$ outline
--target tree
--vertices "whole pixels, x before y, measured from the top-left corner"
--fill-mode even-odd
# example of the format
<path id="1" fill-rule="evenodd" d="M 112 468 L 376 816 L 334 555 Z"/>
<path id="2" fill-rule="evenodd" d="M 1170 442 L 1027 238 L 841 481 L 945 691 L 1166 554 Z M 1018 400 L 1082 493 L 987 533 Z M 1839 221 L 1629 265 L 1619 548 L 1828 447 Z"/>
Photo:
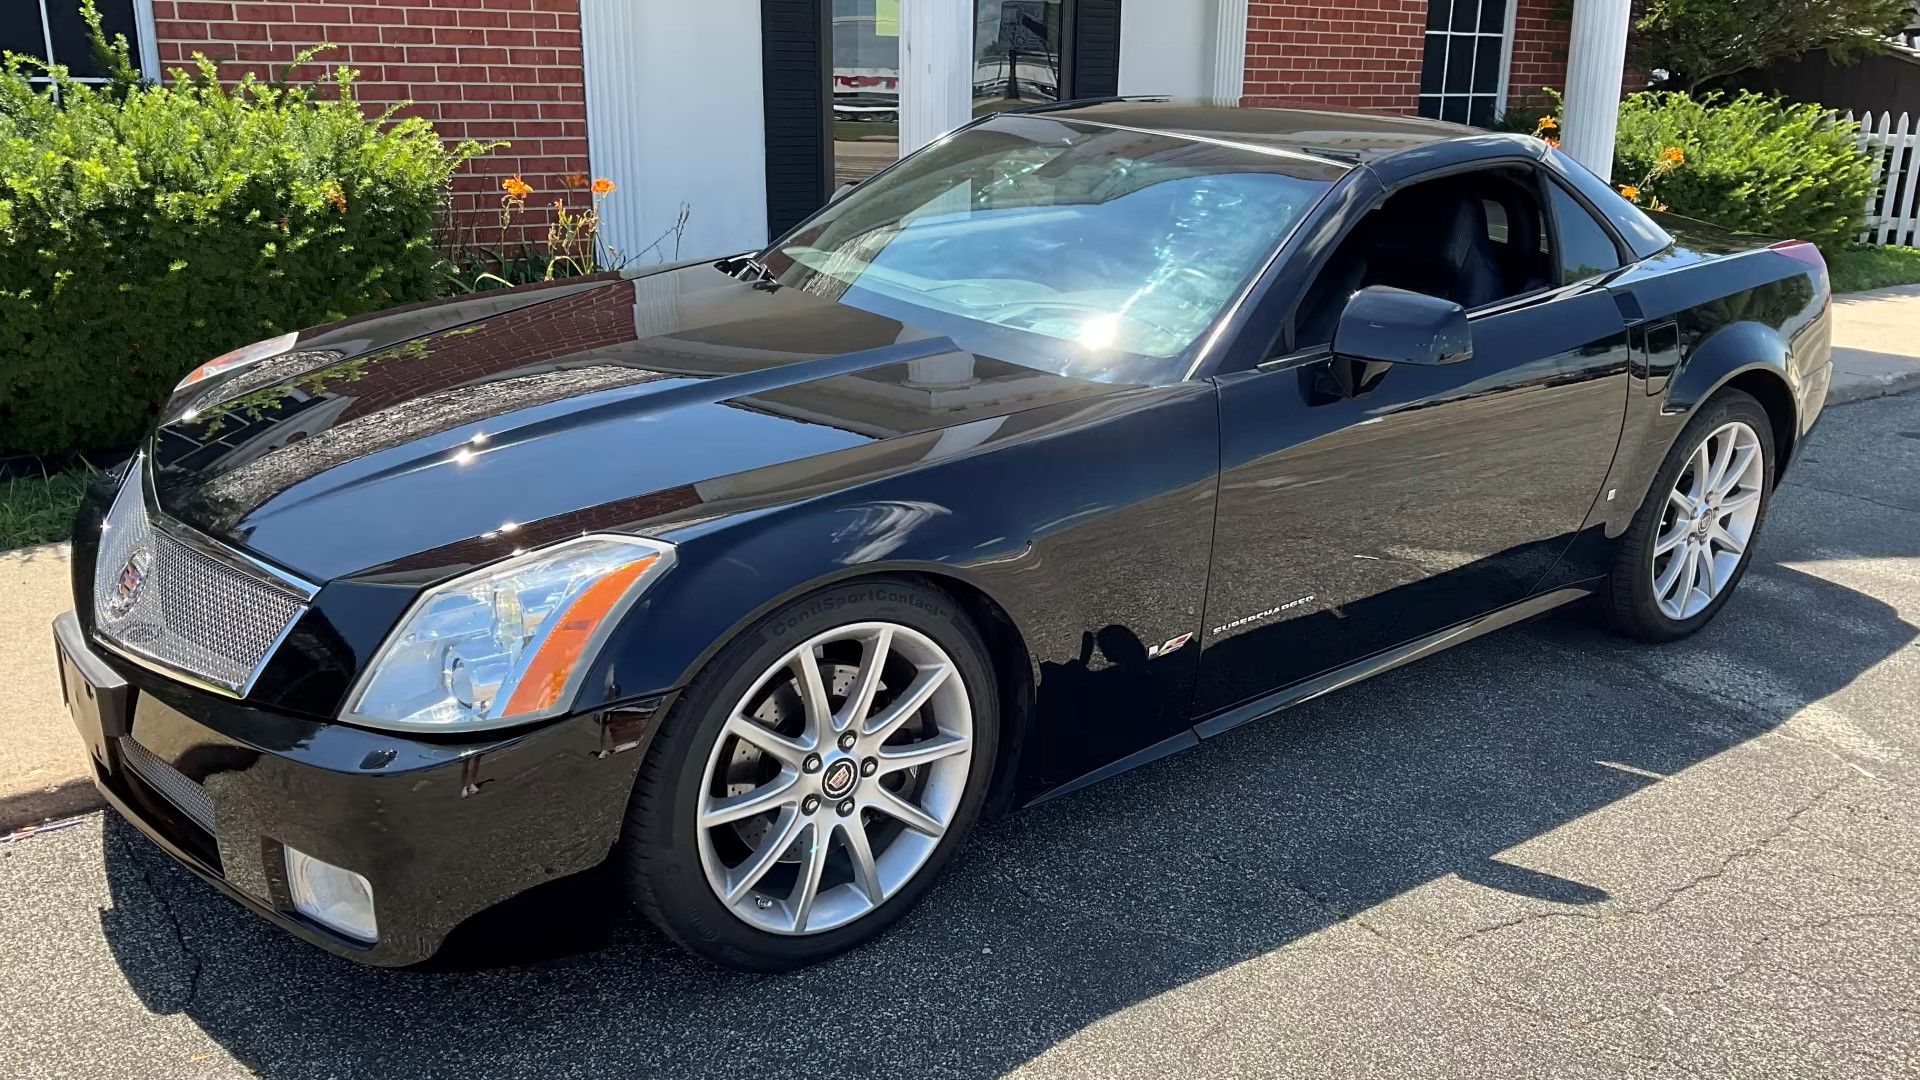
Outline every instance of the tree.
<path id="1" fill-rule="evenodd" d="M 1836 60 L 1888 49 L 1891 35 L 1905 23 L 1913 0 L 1646 0 L 1634 27 L 1633 60 L 1644 71 L 1666 70 L 1670 86 L 1691 91 L 1702 84 L 1781 59 L 1795 58 L 1811 50 L 1826 49 Z"/>

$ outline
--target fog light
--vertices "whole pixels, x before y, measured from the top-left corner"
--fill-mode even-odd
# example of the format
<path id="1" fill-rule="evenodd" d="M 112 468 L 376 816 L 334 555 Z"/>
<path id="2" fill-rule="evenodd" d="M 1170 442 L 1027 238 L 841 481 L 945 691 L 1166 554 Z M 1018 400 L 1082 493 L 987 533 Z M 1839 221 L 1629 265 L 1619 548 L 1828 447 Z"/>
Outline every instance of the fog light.
<path id="1" fill-rule="evenodd" d="M 369 944 L 377 940 L 377 927 L 371 886 L 363 876 L 325 862 L 290 847 L 284 847 L 288 886 L 294 906 L 303 915 L 346 936 Z"/>

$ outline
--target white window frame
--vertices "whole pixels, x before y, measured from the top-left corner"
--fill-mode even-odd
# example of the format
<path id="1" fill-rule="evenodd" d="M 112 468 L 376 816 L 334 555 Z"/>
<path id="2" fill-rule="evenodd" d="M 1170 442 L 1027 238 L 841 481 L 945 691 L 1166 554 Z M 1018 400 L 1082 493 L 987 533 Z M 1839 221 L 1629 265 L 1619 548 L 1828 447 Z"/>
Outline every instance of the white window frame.
<path id="1" fill-rule="evenodd" d="M 1517 12 L 1520 0 L 1505 0 L 1506 7 L 1502 29 L 1497 36 L 1501 39 L 1495 88 L 1492 93 L 1494 118 L 1501 116 L 1507 109 L 1510 77 Z M 1475 5 L 1474 31 L 1423 30 L 1422 53 L 1424 59 L 1426 42 L 1429 37 L 1438 36 L 1449 39 L 1467 37 L 1479 39 L 1495 37 L 1496 33 L 1478 31 L 1480 8 L 1487 0 L 1449 0 L 1449 17 L 1455 5 L 1470 3 Z M 1430 98 L 1440 102 L 1439 115 L 1444 115 L 1447 101 L 1454 98 L 1468 98 L 1471 117 L 1471 99 L 1487 97 L 1488 93 L 1446 93 L 1446 64 L 1450 62 L 1451 49 L 1442 49 L 1441 93 L 1416 93 L 1416 106 Z M 1475 82 L 1470 75 L 1468 81 L 1469 88 Z M 1435 0 L 1428 0 L 1429 8 Z M 1478 56 L 1477 47 L 1473 55 Z"/>
<path id="2" fill-rule="evenodd" d="M 157 80 L 163 75 L 158 58 L 156 27 L 151 0 L 132 0 L 136 41 L 131 42 L 140 72 L 146 79 Z M 43 47 L 50 62 L 59 63 L 59 58 L 54 54 L 48 6 L 49 0 L 27 0 L 35 5 L 40 17 Z M 107 82 L 104 78 L 72 76 L 73 81 L 91 84 L 101 84 Z M 45 84 L 48 80 L 46 76 L 31 76 L 29 81 L 36 84 Z"/>

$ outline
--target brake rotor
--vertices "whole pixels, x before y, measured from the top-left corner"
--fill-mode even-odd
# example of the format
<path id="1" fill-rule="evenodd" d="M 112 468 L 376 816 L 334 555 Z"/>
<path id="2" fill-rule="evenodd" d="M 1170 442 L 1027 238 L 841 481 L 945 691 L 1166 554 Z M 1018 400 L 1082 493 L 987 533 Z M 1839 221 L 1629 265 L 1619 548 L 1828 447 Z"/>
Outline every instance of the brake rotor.
<path id="1" fill-rule="evenodd" d="M 746 793 L 764 784 L 779 772 L 779 763 L 742 739 L 734 739 L 734 749 L 725 768 L 725 793 L 729 797 Z M 775 731 L 788 732 L 799 730 L 804 724 L 803 706 L 789 683 L 783 683 L 765 694 L 749 717 Z M 837 709 L 845 700 L 858 673 L 857 666 L 825 661 L 821 666 L 830 706 Z M 775 818 L 768 813 L 735 824 L 735 832 L 749 851 L 756 850 L 775 824 Z M 800 857 L 791 850 L 778 858 L 780 863 L 796 863 Z"/>

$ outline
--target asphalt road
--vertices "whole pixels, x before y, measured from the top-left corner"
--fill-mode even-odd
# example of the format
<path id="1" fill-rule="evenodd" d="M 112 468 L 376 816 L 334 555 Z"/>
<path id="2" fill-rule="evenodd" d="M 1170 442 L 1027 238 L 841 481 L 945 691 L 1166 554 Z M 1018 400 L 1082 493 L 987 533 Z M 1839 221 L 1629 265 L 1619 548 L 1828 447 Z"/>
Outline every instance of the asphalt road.
<path id="1" fill-rule="evenodd" d="M 1213 740 L 1194 751 L 982 829 L 925 904 L 885 941 L 833 963 L 783 978 L 733 976 L 687 960 L 642 927 L 597 916 L 595 882 L 565 888 L 492 920 L 451 971 L 361 970 L 285 937 L 174 867 L 127 827 L 99 816 L 0 849 L 0 1075 L 325 1077 L 446 1075 L 795 1076 L 1510 1076 L 1913 1077 L 1920 1065 L 1920 730 L 1920 394 L 1833 409 L 1777 499 L 1753 573 L 1715 626 L 1688 642 L 1656 649 L 1615 640 L 1578 609 L 1505 632 Z"/>

